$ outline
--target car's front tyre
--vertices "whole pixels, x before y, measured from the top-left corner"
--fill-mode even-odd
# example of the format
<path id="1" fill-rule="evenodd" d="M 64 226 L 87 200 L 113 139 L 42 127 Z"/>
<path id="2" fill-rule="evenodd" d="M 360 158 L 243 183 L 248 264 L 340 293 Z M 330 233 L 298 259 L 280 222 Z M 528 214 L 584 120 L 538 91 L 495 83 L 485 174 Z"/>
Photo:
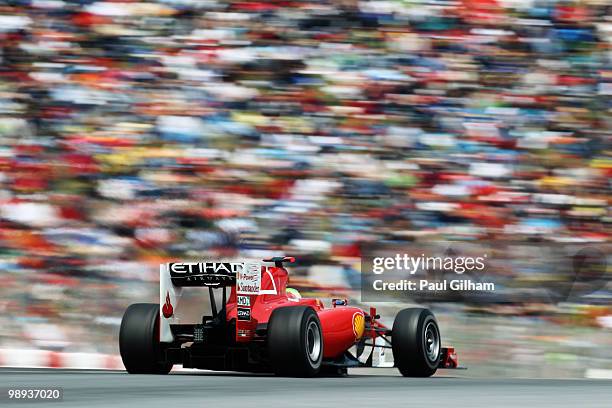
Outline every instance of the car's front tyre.
<path id="1" fill-rule="evenodd" d="M 142 303 L 130 305 L 125 312 L 121 324 L 119 338 L 120 353 L 124 365 L 127 371 L 131 374 L 168 374 L 172 368 L 172 364 L 164 361 L 164 355 L 162 346 L 159 340 L 159 305 L 155 304 L 147 304 Z"/>
<path id="2" fill-rule="evenodd" d="M 441 338 L 439 328 L 436 319 L 430 310 L 422 308 L 408 308 L 400 311 L 395 318 L 392 329 L 392 348 L 395 365 L 403 376 L 412 377 L 428 377 L 433 375 L 437 370 L 440 358 L 441 349 Z"/>

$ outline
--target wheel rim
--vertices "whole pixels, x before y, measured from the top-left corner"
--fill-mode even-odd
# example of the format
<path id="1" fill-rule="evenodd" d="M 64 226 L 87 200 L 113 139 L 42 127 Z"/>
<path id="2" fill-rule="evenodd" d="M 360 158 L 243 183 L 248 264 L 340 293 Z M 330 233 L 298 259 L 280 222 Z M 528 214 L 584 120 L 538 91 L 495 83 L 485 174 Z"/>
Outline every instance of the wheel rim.
<path id="1" fill-rule="evenodd" d="M 318 326 L 315 321 L 310 321 L 308 324 L 306 334 L 306 350 L 308 354 L 309 358 L 312 362 L 317 362 L 320 356 L 321 352 L 321 334 Z"/>
<path id="2" fill-rule="evenodd" d="M 435 362 L 439 358 L 440 344 L 440 338 L 436 324 L 434 322 L 430 322 L 426 325 L 425 332 L 424 341 L 425 351 L 427 356 L 430 361 Z"/>

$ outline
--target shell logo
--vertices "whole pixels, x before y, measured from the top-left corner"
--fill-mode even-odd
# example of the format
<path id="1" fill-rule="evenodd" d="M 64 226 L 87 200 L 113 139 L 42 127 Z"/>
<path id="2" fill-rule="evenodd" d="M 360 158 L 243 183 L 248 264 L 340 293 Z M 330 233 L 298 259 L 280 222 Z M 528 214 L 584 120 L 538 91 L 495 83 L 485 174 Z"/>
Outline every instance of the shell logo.
<path id="1" fill-rule="evenodd" d="M 363 314 L 364 313 L 356 312 L 353 316 L 353 330 L 355 335 L 355 339 L 358 340 L 363 336 L 365 329 L 365 318 Z"/>

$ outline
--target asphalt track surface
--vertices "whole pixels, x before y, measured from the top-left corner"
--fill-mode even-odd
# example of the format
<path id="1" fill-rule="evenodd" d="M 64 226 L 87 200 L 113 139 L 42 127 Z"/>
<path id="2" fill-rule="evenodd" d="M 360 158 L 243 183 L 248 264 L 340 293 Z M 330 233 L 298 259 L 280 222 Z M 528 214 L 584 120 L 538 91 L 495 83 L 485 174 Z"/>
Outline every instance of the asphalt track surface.
<path id="1" fill-rule="evenodd" d="M 64 387 L 63 401 L 49 402 L 8 402 L 5 395 L 0 398 L 0 406 L 31 407 L 82 407 L 86 408 L 107 407 L 117 408 L 231 407 L 372 407 L 485 407 L 498 408 L 563 407 L 580 408 L 587 407 L 612 408 L 612 380 L 477 379 L 442 376 L 424 379 L 404 378 L 397 375 L 393 369 L 364 370 L 355 368 L 348 377 L 302 379 L 233 373 L 193 372 L 179 372 L 166 376 L 129 375 L 124 372 L 114 371 L 33 369 L 18 369 L 2 368 L 0 372 L 0 386 L 6 394 L 6 387 Z"/>

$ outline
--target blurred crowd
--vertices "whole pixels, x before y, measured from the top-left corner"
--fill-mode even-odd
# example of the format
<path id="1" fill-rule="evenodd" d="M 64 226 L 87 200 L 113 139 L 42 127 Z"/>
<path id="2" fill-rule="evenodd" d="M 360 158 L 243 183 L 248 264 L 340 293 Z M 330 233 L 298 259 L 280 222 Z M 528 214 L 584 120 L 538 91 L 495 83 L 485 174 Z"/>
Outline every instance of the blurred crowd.
<path id="1" fill-rule="evenodd" d="M 7 0 L 0 5 L 0 319 L 0 344 L 63 348 L 76 340 L 95 348 L 115 347 L 114 333 L 124 307 L 133 301 L 155 301 L 159 263 L 172 259 L 290 254 L 301 260 L 296 273 L 304 285 L 358 286 L 358 258 L 371 243 L 436 239 L 470 241 L 510 240 L 604 245 L 610 242 L 610 196 L 612 116 L 612 5 L 608 0 L 534 0 L 228 1 L 206 0 L 108 1 L 78 0 Z M 329 266 L 342 271 L 327 282 Z"/>

